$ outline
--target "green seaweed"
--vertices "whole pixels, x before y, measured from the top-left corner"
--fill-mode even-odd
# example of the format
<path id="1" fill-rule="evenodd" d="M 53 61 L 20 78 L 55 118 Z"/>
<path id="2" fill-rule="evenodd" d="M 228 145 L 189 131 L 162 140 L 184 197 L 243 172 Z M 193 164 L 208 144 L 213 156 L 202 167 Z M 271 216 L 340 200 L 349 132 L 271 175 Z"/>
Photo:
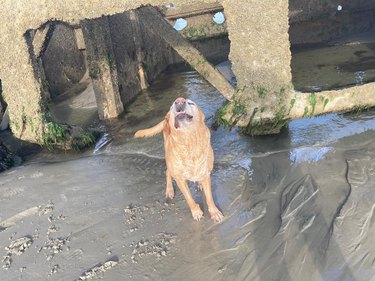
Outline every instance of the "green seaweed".
<path id="1" fill-rule="evenodd" d="M 296 100 L 295 98 L 294 98 L 290 100 L 290 110 L 294 107 Z"/>
<path id="2" fill-rule="evenodd" d="M 44 144 L 47 148 L 47 149 L 52 150 L 56 145 L 60 145 L 66 142 L 68 133 L 67 130 L 58 124 L 54 122 L 47 122 L 45 125 L 44 130 L 44 134 L 43 138 Z"/>
<path id="3" fill-rule="evenodd" d="M 266 88 L 265 88 L 261 86 L 257 86 L 257 89 L 258 95 L 260 98 L 264 98 L 265 97 L 267 92 Z"/>
<path id="4" fill-rule="evenodd" d="M 315 93 L 311 93 L 309 97 L 309 101 L 312 109 L 311 110 L 311 115 L 313 115 L 315 111 L 316 104 L 317 102 L 316 103 L 316 98 Z"/>
<path id="5" fill-rule="evenodd" d="M 306 106 L 304 110 L 303 118 L 304 117 L 306 117 L 308 113 L 308 106 Z"/>
<path id="6" fill-rule="evenodd" d="M 327 98 L 324 100 L 323 109 L 324 110 L 329 101 L 329 99 Z"/>

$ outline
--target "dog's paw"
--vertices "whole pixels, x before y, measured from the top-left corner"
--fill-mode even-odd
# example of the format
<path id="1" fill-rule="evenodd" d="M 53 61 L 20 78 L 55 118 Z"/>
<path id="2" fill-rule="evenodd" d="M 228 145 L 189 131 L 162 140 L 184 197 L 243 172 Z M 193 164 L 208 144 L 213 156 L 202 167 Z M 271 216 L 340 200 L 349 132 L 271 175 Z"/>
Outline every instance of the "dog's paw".
<path id="1" fill-rule="evenodd" d="M 195 219 L 193 220 L 200 221 L 203 217 L 203 213 L 198 204 L 196 207 L 197 208 L 195 208 L 191 210 L 193 218 Z"/>
<path id="2" fill-rule="evenodd" d="M 210 216 L 211 214 L 211 219 L 219 223 L 221 223 L 222 222 L 224 217 L 222 213 L 216 208 L 215 209 L 209 210 Z"/>
<path id="3" fill-rule="evenodd" d="M 173 199 L 174 197 L 174 190 L 172 187 L 171 189 L 167 189 L 166 192 L 166 197 L 167 201 L 169 199 Z"/>

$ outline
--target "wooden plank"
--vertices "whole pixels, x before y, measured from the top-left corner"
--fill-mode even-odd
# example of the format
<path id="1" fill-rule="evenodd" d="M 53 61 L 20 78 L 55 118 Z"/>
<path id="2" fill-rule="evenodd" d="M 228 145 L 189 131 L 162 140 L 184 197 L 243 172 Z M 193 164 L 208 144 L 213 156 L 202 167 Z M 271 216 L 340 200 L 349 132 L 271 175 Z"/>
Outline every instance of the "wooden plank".
<path id="1" fill-rule="evenodd" d="M 145 7 L 140 9 L 139 8 L 140 22 L 145 25 L 156 34 L 157 34 L 164 40 L 187 62 L 204 78 L 224 96 L 228 100 L 232 100 L 234 89 L 232 86 L 220 72 L 216 70 L 196 48 L 186 39 L 173 28 L 154 7 Z"/>

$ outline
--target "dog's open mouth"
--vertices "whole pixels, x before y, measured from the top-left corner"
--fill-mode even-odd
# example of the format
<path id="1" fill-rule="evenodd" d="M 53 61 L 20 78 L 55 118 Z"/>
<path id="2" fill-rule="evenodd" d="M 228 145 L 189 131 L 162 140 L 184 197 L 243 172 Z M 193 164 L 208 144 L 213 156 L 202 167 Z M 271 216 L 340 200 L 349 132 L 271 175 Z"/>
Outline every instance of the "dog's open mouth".
<path id="1" fill-rule="evenodd" d="M 180 122 L 185 121 L 189 122 L 192 121 L 193 117 L 193 116 L 184 112 L 177 112 L 176 116 L 175 117 L 175 127 L 176 129 L 180 127 Z"/>

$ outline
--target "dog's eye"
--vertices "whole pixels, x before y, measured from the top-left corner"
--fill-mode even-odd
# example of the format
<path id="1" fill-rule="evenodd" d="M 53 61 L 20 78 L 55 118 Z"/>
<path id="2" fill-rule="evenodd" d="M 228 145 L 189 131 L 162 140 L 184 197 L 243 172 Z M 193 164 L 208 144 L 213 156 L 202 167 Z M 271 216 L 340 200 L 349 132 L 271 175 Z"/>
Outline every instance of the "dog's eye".
<path id="1" fill-rule="evenodd" d="M 196 105 L 192 102 L 188 102 L 189 105 Z"/>

